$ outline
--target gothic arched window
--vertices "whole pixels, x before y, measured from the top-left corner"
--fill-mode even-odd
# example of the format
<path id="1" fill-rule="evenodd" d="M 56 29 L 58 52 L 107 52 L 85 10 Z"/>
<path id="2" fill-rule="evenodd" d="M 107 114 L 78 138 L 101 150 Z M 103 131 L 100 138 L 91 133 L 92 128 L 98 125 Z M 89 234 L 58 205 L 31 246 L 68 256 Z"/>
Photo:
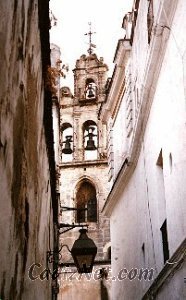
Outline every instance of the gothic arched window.
<path id="1" fill-rule="evenodd" d="M 83 140 L 84 158 L 86 160 L 93 160 L 97 159 L 98 138 L 98 133 L 97 126 L 95 122 L 91 120 L 87 120 L 83 125 Z"/>
<path id="2" fill-rule="evenodd" d="M 73 143 L 72 139 L 73 135 L 73 129 L 71 124 L 69 123 L 63 123 L 61 129 L 61 144 L 62 148 L 61 155 L 61 160 L 64 162 L 72 161 Z"/>
<path id="3" fill-rule="evenodd" d="M 87 80 L 86 78 L 85 89 L 85 98 L 89 100 L 95 99 L 97 94 L 97 88 L 95 83 L 93 79 L 89 78 Z"/>
<path id="4" fill-rule="evenodd" d="M 96 190 L 94 186 L 89 182 L 87 181 L 83 181 L 85 182 L 82 182 L 77 192 L 76 199 L 77 207 L 78 211 L 77 209 L 76 221 L 79 223 L 86 222 L 97 222 L 97 205 Z"/>

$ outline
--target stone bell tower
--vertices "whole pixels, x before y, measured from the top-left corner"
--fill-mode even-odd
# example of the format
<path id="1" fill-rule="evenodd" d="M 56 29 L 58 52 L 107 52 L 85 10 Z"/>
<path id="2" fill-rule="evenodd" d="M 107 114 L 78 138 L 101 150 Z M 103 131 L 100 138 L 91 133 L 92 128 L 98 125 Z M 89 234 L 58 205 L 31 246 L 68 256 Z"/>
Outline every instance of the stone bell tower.
<path id="1" fill-rule="evenodd" d="M 106 154 L 106 128 L 98 118 L 98 114 L 101 103 L 105 100 L 105 88 L 108 68 L 102 57 L 100 59 L 93 51 L 93 46 L 90 38 L 90 43 L 88 51 L 88 55 L 82 55 L 76 62 L 74 72 L 74 96 L 68 87 L 61 88 L 60 103 L 60 158 L 59 173 L 60 211 L 61 209 L 60 223 L 88 225 L 88 236 L 93 239 L 97 247 L 96 263 L 94 268 L 98 269 L 109 265 L 110 255 L 110 243 L 109 220 L 103 216 L 101 212 L 108 193 L 108 164 Z M 100 299 L 100 281 L 94 282 L 93 281 L 81 283 L 81 289 L 74 291 L 77 282 L 69 289 L 64 290 L 64 284 L 68 286 L 68 281 L 64 281 L 60 287 L 60 296 L 63 292 L 63 299 L 68 299 L 74 295 L 77 299 Z M 71 249 L 74 242 L 79 236 L 79 229 L 75 228 L 60 235 L 60 243 L 65 244 Z M 62 253 L 62 263 L 72 263 L 73 261 L 70 254 L 65 249 Z M 92 298 L 87 298 L 87 294 L 84 294 L 87 289 L 87 284 L 92 291 Z M 66 230 L 62 227 L 61 232 Z M 62 270 L 64 277 L 65 271 Z M 89 35 L 92 34 L 90 30 Z"/>

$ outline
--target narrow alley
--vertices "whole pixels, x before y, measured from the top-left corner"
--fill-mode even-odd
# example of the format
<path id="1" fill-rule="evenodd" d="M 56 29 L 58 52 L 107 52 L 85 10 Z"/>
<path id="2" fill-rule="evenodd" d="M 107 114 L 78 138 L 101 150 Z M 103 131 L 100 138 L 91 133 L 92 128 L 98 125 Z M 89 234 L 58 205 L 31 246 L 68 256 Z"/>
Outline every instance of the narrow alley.
<path id="1" fill-rule="evenodd" d="M 0 262 L 0 300 L 182 300 L 186 299 L 186 106 L 186 0 L 131 0 L 131 10 L 126 12 L 124 7 L 121 21 L 122 36 L 114 47 L 112 70 L 103 53 L 99 54 L 99 46 L 95 42 L 94 31 L 90 21 L 82 33 L 87 40 L 85 51 L 76 57 L 71 68 L 64 62 L 62 48 L 50 38 L 58 21 L 51 9 L 50 0 L 9 0 L 0 2 L 0 188 L 0 235 L 1 239 Z M 67 74 L 73 78 L 72 87 L 64 80 Z M 106 8 L 102 13 L 103 23 L 109 33 L 104 16 L 107 12 Z M 69 14 L 72 27 L 77 24 Z M 65 1 L 61 1 L 60 10 L 65 6 Z M 89 9 L 93 3 L 87 1 Z M 79 0 L 80 11 L 82 6 Z"/>

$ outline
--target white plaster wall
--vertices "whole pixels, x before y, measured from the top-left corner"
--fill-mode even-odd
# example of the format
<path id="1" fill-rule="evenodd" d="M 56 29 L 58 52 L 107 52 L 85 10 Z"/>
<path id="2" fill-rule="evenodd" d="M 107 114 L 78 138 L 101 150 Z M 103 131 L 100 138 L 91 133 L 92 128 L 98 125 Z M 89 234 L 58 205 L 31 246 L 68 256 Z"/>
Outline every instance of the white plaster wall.
<path id="1" fill-rule="evenodd" d="M 124 139 L 126 142 L 126 135 L 127 137 L 126 128 L 126 120 L 123 116 L 125 115 L 126 105 L 124 101 L 123 100 L 119 109 L 117 117 L 113 126 L 113 141 L 114 161 L 114 176 L 115 178 L 117 174 L 120 169 L 122 164 L 124 160 L 127 156 L 127 153 L 128 147 L 127 143 L 123 143 Z M 124 98 L 123 96 L 123 98 L 122 101 Z"/>
<path id="2" fill-rule="evenodd" d="M 113 275 L 117 276 L 119 272 L 122 268 L 126 268 L 130 271 L 133 268 L 140 268 L 142 267 L 153 268 L 155 277 L 163 267 L 163 254 L 160 228 L 165 218 L 167 218 L 169 250 L 171 256 L 186 236 L 186 204 L 185 200 L 186 196 L 186 130 L 185 126 L 186 114 L 186 97 L 184 85 L 186 78 L 185 68 L 186 42 L 185 32 L 186 24 L 185 14 L 186 12 L 186 5 L 185 1 L 179 0 L 177 9 L 172 26 L 168 43 L 150 113 L 140 154 L 136 168 L 125 190 L 120 191 L 121 195 L 117 204 L 112 212 L 111 221 L 112 261 Z M 121 281 L 117 280 L 113 281 L 112 300 L 129 299 L 140 299 L 151 282 L 126 279 Z M 166 285 L 159 293 L 158 299 L 185 299 L 183 277 L 183 272 L 179 271 Z M 164 187 L 165 193 L 163 192 L 162 179 L 159 168 L 156 164 L 161 148 L 163 156 L 163 169 Z M 145 256 L 143 253 L 142 248 L 143 242 L 145 246 Z M 172 165 L 170 158 L 170 152 L 172 156 Z"/>
<path id="3" fill-rule="evenodd" d="M 112 299 L 120 300 L 122 294 L 124 299 L 140 299 L 140 294 L 142 295 L 143 286 L 139 280 L 132 280 L 126 279 L 119 281 L 118 277 L 122 269 L 125 268 L 129 271 L 134 268 L 149 267 L 154 267 L 154 257 L 149 254 L 153 252 L 152 237 L 149 217 L 148 208 L 148 199 L 146 183 L 146 176 L 144 168 L 144 158 L 142 153 L 139 159 L 138 165 L 131 179 L 129 184 L 124 191 L 121 192 L 121 197 L 114 210 L 111 217 L 111 233 L 112 255 L 112 268 L 113 276 L 118 279 L 112 283 Z M 142 248 L 143 243 L 145 243 L 146 259 L 143 259 Z"/>

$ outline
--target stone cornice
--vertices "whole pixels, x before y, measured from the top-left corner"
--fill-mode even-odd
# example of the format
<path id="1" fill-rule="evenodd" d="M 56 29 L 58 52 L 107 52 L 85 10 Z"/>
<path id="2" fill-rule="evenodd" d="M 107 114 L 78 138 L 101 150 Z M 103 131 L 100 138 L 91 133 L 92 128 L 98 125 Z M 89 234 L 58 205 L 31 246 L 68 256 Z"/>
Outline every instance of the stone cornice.
<path id="1" fill-rule="evenodd" d="M 102 165 L 107 165 L 108 163 L 108 161 L 106 160 L 88 160 L 90 161 L 86 160 L 88 161 L 75 161 L 67 162 L 59 164 L 59 168 L 64 168 L 85 167 L 93 166 Z"/>
<path id="2" fill-rule="evenodd" d="M 129 179 L 135 168 L 135 164 L 130 162 L 126 162 L 126 160 L 125 160 L 122 165 L 114 182 L 111 190 L 103 207 L 102 212 L 108 217 L 110 217 L 113 209 L 121 195 L 122 191 L 122 187 L 126 185 Z"/>
<path id="3" fill-rule="evenodd" d="M 120 99 L 121 94 L 121 89 L 123 89 L 124 81 L 124 76 L 123 76 L 127 60 L 128 60 L 129 53 L 131 49 L 130 42 L 129 40 L 119 40 L 115 56 L 115 62 L 116 64 L 112 79 L 111 89 L 110 89 L 106 102 L 104 106 L 104 109 L 102 109 L 100 118 L 103 122 L 107 122 L 106 121 L 110 115 L 110 113 L 113 117 L 115 116 L 116 106 L 118 106 L 118 103 Z"/>

